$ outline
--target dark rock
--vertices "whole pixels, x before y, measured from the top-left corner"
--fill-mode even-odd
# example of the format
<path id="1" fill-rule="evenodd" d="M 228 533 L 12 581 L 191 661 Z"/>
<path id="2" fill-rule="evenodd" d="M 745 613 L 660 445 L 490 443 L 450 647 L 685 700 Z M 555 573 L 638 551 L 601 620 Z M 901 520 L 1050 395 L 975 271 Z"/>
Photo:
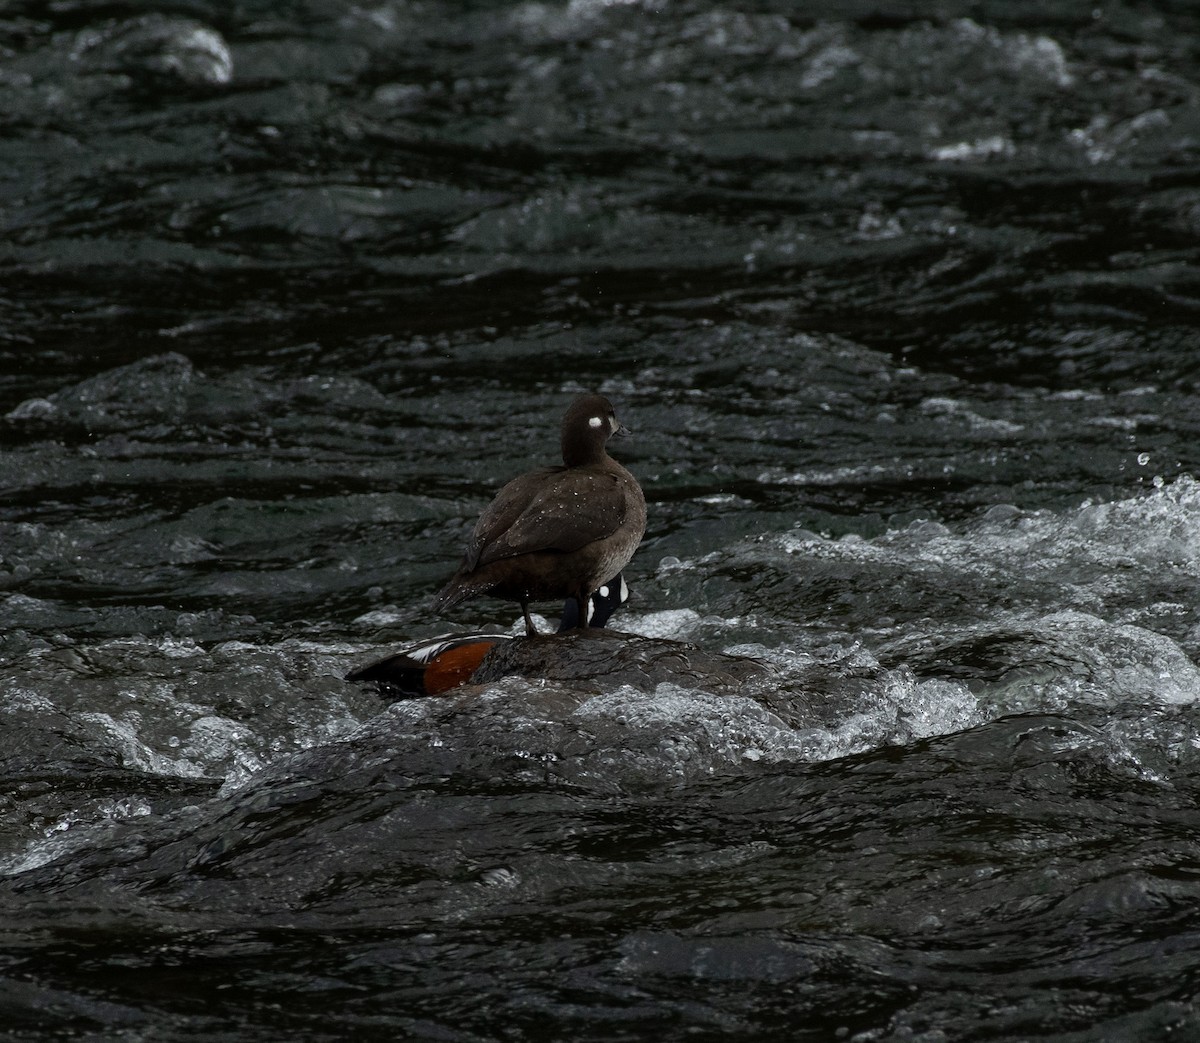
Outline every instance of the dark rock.
<path id="1" fill-rule="evenodd" d="M 601 682 L 606 685 L 625 684 L 651 691 L 661 682 L 725 693 L 740 692 L 747 682 L 766 675 L 766 669 L 758 660 L 708 651 L 684 642 L 628 635 L 608 629 L 582 629 L 556 635 L 514 639 L 492 649 L 472 676 L 469 683 L 484 684 L 512 675 L 561 682 Z"/>

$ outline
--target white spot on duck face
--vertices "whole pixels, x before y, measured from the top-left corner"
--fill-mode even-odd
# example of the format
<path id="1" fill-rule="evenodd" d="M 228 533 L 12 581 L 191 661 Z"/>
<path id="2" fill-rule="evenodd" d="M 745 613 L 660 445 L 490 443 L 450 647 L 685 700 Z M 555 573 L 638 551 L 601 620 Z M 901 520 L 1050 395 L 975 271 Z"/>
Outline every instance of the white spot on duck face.
<path id="1" fill-rule="evenodd" d="M 589 427 L 595 429 L 601 427 L 603 423 L 603 419 L 597 416 L 593 416 L 588 420 Z"/>

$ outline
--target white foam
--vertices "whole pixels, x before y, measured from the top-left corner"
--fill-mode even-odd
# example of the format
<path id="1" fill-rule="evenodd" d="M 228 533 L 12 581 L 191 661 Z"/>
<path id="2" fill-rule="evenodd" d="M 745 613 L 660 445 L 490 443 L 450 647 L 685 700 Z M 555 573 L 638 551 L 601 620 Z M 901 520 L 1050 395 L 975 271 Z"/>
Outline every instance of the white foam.
<path id="1" fill-rule="evenodd" d="M 641 616 L 623 616 L 615 628 L 624 632 L 647 638 L 682 640 L 692 633 L 701 625 L 702 620 L 698 613 L 691 609 L 673 609 L 649 613 Z"/>
<path id="2" fill-rule="evenodd" d="M 1093 688 L 1106 704 L 1142 703 L 1191 704 L 1200 699 L 1200 670 L 1174 641 L 1166 636 L 1137 626 L 1110 623 L 1091 615 L 1073 610 L 1063 610 L 1040 619 L 1035 630 L 1045 636 L 1051 636 L 1070 648 L 1093 668 Z"/>
<path id="3" fill-rule="evenodd" d="M 100 845 L 96 836 L 110 830 L 113 824 L 123 819 L 148 816 L 154 811 L 146 801 L 130 798 L 103 800 L 72 810 L 44 828 L 41 836 L 29 843 L 24 850 L 0 861 L 0 874 L 15 875 L 37 868 L 75 851 Z"/>
<path id="4" fill-rule="evenodd" d="M 171 757 L 159 752 L 141 740 L 137 731 L 142 719 L 140 714 L 132 713 L 119 720 L 106 713 L 84 713 L 77 716 L 78 721 L 92 724 L 107 733 L 125 765 L 157 775 L 196 778 L 203 777 L 205 773 L 201 766 L 185 757 Z"/>
<path id="5" fill-rule="evenodd" d="M 661 683 L 652 694 L 629 686 L 585 700 L 571 716 L 582 721 L 596 719 L 628 729 L 631 739 L 622 748 L 632 757 L 662 756 L 666 772 L 680 777 L 714 770 L 719 765 L 789 761 L 825 761 L 886 746 L 954 732 L 984 722 L 976 698 L 962 684 L 940 680 L 918 681 L 905 671 L 885 673 L 879 685 L 868 692 L 857 710 L 830 724 L 792 725 L 768 707 L 748 696 L 722 695 Z M 803 695 L 797 692 L 793 699 L 802 703 Z"/>
<path id="6" fill-rule="evenodd" d="M 1006 158 L 1014 155 L 1015 147 L 1011 140 L 1001 135 L 993 135 L 968 141 L 962 141 L 936 147 L 929 150 L 929 158 L 936 161 L 949 162 L 964 162 L 998 158 Z"/>

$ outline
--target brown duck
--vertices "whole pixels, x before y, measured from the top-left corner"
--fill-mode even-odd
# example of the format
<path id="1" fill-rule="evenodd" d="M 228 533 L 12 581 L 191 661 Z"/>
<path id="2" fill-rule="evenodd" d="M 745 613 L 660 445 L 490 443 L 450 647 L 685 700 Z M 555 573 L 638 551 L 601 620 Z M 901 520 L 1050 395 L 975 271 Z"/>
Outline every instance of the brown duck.
<path id="1" fill-rule="evenodd" d="M 434 601 L 438 612 L 483 594 L 520 603 L 529 636 L 537 635 L 528 608 L 530 601 L 575 599 L 581 622 L 587 619 L 586 605 L 594 591 L 625 568 L 643 537 L 646 519 L 644 494 L 634 476 L 606 453 L 608 438 L 630 433 L 617 421 L 612 404 L 603 396 L 592 394 L 575 399 L 564 415 L 561 430 L 562 466 L 542 468 L 517 477 L 504 486 L 479 518 L 470 537 L 461 566 Z"/>

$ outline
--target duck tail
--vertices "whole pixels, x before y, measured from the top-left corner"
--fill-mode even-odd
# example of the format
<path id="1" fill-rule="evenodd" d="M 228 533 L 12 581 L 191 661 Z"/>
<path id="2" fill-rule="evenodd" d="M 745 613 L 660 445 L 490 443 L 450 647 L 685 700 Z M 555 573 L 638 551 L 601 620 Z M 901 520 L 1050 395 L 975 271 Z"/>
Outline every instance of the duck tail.
<path id="1" fill-rule="evenodd" d="M 432 605 L 434 612 L 442 613 L 467 600 L 479 595 L 486 588 L 471 583 L 466 575 L 461 570 L 454 575 L 434 598 Z"/>

